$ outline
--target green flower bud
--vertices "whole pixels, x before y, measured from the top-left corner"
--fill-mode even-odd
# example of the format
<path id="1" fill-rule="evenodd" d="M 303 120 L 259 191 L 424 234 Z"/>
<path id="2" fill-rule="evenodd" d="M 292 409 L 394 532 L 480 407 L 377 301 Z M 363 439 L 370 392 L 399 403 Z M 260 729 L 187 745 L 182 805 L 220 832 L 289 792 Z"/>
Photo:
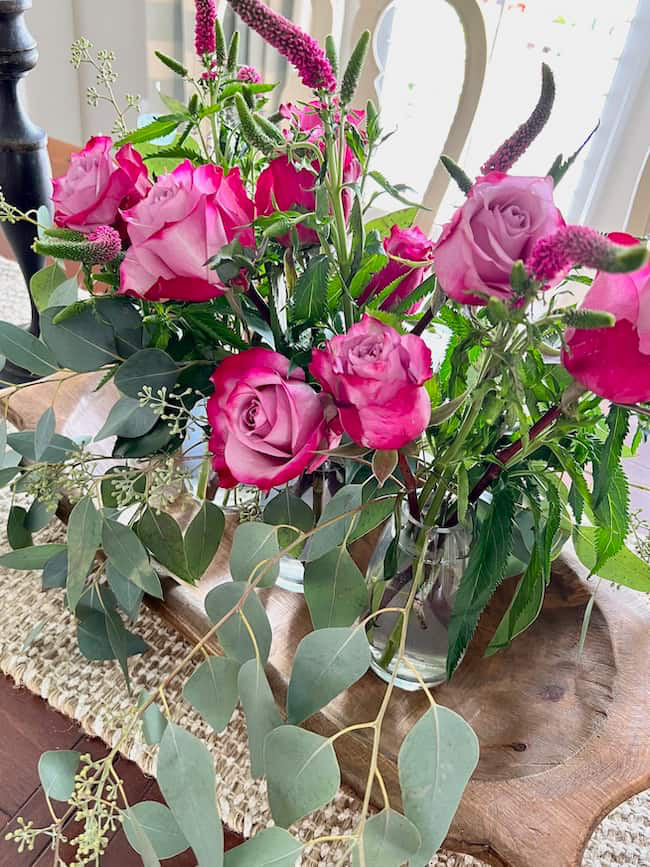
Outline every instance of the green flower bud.
<path id="1" fill-rule="evenodd" d="M 371 36 L 370 31 L 366 30 L 362 34 L 353 51 L 345 71 L 341 88 L 340 96 L 341 104 L 344 106 L 348 105 L 352 100 L 356 91 L 366 57 L 370 42 Z"/>
<path id="2" fill-rule="evenodd" d="M 469 177 L 457 163 L 450 157 L 444 154 L 440 156 L 440 160 L 452 179 L 453 179 L 464 194 L 467 194 L 471 188 L 473 184 L 472 180 Z"/>
<path id="3" fill-rule="evenodd" d="M 155 53 L 156 57 L 166 66 L 178 75 L 184 78 L 188 76 L 188 69 L 183 64 L 160 51 L 156 50 Z"/>
<path id="4" fill-rule="evenodd" d="M 276 145 L 260 128 L 256 123 L 242 95 L 238 93 L 235 97 L 235 104 L 239 116 L 241 132 L 243 137 L 249 145 L 256 148 L 266 155 L 271 155 L 275 150 Z"/>
<path id="5" fill-rule="evenodd" d="M 226 64 L 228 73 L 232 75 L 236 73 L 238 65 L 239 48 L 240 40 L 240 33 L 236 30 L 233 34 L 229 46 Z"/>
<path id="6" fill-rule="evenodd" d="M 609 312 L 583 308 L 567 312 L 565 319 L 567 326 L 582 329 L 596 329 L 613 327 L 616 323 L 616 318 Z"/>
<path id="7" fill-rule="evenodd" d="M 325 47 L 326 55 L 335 76 L 338 77 L 339 67 L 338 53 L 335 41 L 332 35 L 328 35 L 326 38 Z"/>
<path id="8" fill-rule="evenodd" d="M 509 313 L 507 308 L 503 301 L 495 296 L 490 296 L 487 306 L 487 314 L 488 318 L 493 325 L 508 321 L 509 317 Z"/>
<path id="9" fill-rule="evenodd" d="M 221 68 L 226 64 L 227 56 L 225 37 L 220 20 L 217 18 L 215 22 L 215 52 L 217 63 Z"/>

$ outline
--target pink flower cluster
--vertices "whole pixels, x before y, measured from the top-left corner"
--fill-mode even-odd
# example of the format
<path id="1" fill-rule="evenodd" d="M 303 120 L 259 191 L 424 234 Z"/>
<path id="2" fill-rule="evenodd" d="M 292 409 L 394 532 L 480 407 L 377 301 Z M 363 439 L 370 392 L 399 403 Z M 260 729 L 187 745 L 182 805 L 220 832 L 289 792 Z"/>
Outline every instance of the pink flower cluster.
<path id="1" fill-rule="evenodd" d="M 570 225 L 562 228 L 552 235 L 541 239 L 536 243 L 527 262 L 527 266 L 534 277 L 543 282 L 553 281 L 560 275 L 564 276 L 572 266 L 578 265 L 608 271 L 614 267 L 620 247 L 603 235 L 588 227 L 575 225 Z"/>
<path id="2" fill-rule="evenodd" d="M 214 53 L 216 47 L 215 26 L 217 16 L 216 9 L 215 0 L 195 0 L 195 7 L 196 11 L 195 20 L 195 48 L 197 56 L 200 57 Z"/>

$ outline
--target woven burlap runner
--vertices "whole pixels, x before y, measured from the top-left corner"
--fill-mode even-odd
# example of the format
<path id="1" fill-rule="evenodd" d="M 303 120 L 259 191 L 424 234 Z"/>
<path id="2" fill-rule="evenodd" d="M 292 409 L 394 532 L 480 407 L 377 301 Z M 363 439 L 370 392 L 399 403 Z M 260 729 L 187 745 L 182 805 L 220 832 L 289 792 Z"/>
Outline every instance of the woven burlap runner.
<path id="1" fill-rule="evenodd" d="M 61 591 L 41 592 L 39 574 L 0 571 L 0 671 L 11 676 L 16 683 L 43 697 L 56 709 L 79 722 L 86 733 L 112 746 L 119 740 L 125 714 L 133 703 L 115 663 L 87 662 L 77 650 L 74 621 L 64 607 Z M 271 824 L 264 784 L 250 779 L 245 721 L 238 708 L 225 732 L 217 736 L 183 700 L 178 683 L 166 693 L 174 720 L 205 740 L 215 758 L 219 787 L 219 804 L 224 822 L 231 828 L 247 836 Z M 583 862 L 583 867 L 650 867 L 650 793 L 646 793 L 621 805 L 597 829 Z M 152 646 L 150 651 L 130 663 L 133 694 L 156 687 L 187 650 L 185 641 L 146 607 L 134 629 Z M 341 790 L 332 804 L 305 820 L 293 830 L 304 840 L 348 831 L 354 827 L 360 804 L 352 794 Z M 0 259 L 0 319 L 22 322 L 27 314 L 23 287 L 12 264 Z M 123 752 L 149 774 L 155 766 L 155 752 L 139 738 L 126 744 Z M 303 867 L 332 867 L 341 853 L 324 843 L 303 858 Z M 481 867 L 480 861 L 443 852 L 431 865 L 453 867 Z M 64 535 L 61 527 L 54 525 L 42 533 L 39 541 L 60 541 Z M 39 623 L 45 624 L 36 642 L 27 650 L 22 650 L 26 635 Z M 9 503 L 6 490 L 0 493 L 0 526 L 4 527 Z"/>

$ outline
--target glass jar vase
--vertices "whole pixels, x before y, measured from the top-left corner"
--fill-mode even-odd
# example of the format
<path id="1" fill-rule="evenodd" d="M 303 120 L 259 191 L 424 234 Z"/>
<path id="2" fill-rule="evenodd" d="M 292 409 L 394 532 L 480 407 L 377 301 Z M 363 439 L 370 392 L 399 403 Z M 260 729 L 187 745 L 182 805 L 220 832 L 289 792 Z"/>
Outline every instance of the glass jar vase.
<path id="1" fill-rule="evenodd" d="M 395 685 L 404 690 L 415 691 L 423 686 L 412 668 L 417 670 L 422 682 L 429 688 L 447 681 L 446 666 L 448 643 L 448 628 L 456 594 L 466 568 L 473 536 L 473 523 L 446 528 L 424 526 L 405 512 L 397 536 L 394 522 L 387 525 L 370 562 L 367 575 L 376 592 L 384 592 L 381 601 L 374 609 L 406 607 L 413 588 L 413 582 L 423 544 L 426 548 L 422 573 L 409 619 L 403 660 L 398 659 L 400 613 L 394 610 L 381 613 L 368 624 L 368 635 L 372 656 L 371 667 L 378 676 L 389 682 L 397 666 Z M 390 580 L 385 581 L 385 561 L 391 545 L 396 545 L 396 572 Z"/>

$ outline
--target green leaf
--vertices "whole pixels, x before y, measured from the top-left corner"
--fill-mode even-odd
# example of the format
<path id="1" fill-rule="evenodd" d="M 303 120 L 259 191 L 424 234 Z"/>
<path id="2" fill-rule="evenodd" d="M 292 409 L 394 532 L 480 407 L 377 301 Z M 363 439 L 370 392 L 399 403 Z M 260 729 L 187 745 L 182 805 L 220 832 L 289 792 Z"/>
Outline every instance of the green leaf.
<path id="1" fill-rule="evenodd" d="M 167 719 L 160 710 L 157 704 L 153 703 L 144 711 L 142 718 L 142 731 L 145 742 L 149 745 L 155 745 L 159 744 L 161 740 L 168 723 Z M 138 708 L 142 707 L 151 695 L 144 691 L 139 695 Z"/>
<path id="2" fill-rule="evenodd" d="M 132 806 L 122 813 L 124 831 L 129 842 L 133 849 L 140 854 L 141 836 L 134 826 L 136 822 L 145 833 L 155 853 L 156 857 L 163 860 L 172 858 L 188 849 L 189 845 L 169 808 L 159 802 L 149 801 L 143 801 Z"/>
<path id="3" fill-rule="evenodd" d="M 369 669 L 371 658 L 370 649 L 364 629 L 358 626 L 354 628 L 331 628 L 318 630 L 305 636 L 298 646 L 294 659 L 287 697 L 288 720 L 292 724 L 300 724 L 361 678 Z"/>
<path id="4" fill-rule="evenodd" d="M 138 438 L 149 432 L 159 420 L 159 416 L 154 413 L 150 408 L 141 406 L 138 400 L 124 396 L 116 402 L 111 409 L 105 423 L 93 439 L 97 442 L 112 436 L 130 438 Z"/>
<path id="5" fill-rule="evenodd" d="M 64 550 L 48 561 L 43 570 L 42 579 L 42 589 L 45 590 L 56 588 L 61 589 L 65 588 L 67 577 L 67 551 Z"/>
<path id="6" fill-rule="evenodd" d="M 68 542 L 68 564 L 66 588 L 68 605 L 73 614 L 82 595 L 86 579 L 102 541 L 102 520 L 101 515 L 96 509 L 91 497 L 87 496 L 78 502 L 73 509 L 70 515 L 67 538 Z"/>
<path id="7" fill-rule="evenodd" d="M 119 605 L 129 619 L 133 620 L 137 619 L 139 613 L 143 595 L 143 590 L 123 576 L 114 566 L 112 563 L 107 563 L 106 574 L 109 585 L 115 596 Z"/>
<path id="8" fill-rule="evenodd" d="M 39 376 L 48 376 L 54 373 L 59 369 L 54 356 L 47 347 L 37 338 L 28 332 L 8 322 L 0 322 L 0 353 L 16 365 L 29 371 Z"/>
<path id="9" fill-rule="evenodd" d="M 126 396 L 138 398 L 143 389 L 150 388 L 156 396 L 162 388 L 171 389 L 175 384 L 179 375 L 178 367 L 172 358 L 165 352 L 159 349 L 143 349 L 131 356 L 119 369 L 115 376 L 115 385 Z"/>
<path id="10" fill-rule="evenodd" d="M 276 827 L 270 827 L 258 833 L 250 839 L 226 853 L 224 863 L 225 867 L 295 867 L 304 846 L 284 829 Z"/>
<path id="11" fill-rule="evenodd" d="M 373 473 L 379 484 L 381 488 L 394 472 L 398 464 L 398 454 L 396 450 L 376 450 L 373 456 L 372 463 Z"/>
<path id="12" fill-rule="evenodd" d="M 59 434 L 54 434 L 49 444 L 40 458 L 40 462 L 51 463 L 63 462 L 69 457 L 71 453 L 77 451 L 79 447 L 74 441 L 67 437 Z M 36 461 L 35 440 L 35 431 L 22 431 L 8 435 L 7 439 L 9 446 L 29 461 Z"/>
<path id="13" fill-rule="evenodd" d="M 339 767 L 332 744 L 320 735 L 292 726 L 280 726 L 267 736 L 265 746 L 265 766 L 269 803 L 274 822 L 285 829 L 298 820 L 329 802 L 335 797 L 341 782 Z"/>
<path id="14" fill-rule="evenodd" d="M 514 500 L 512 492 L 505 487 L 495 492 L 487 515 L 481 526 L 478 538 L 474 541 L 467 566 L 454 601 L 449 628 L 449 646 L 447 664 L 448 677 L 451 677 L 474 633 L 479 617 L 503 578 L 512 546 L 512 529 L 514 517 Z"/>
<path id="15" fill-rule="evenodd" d="M 162 590 L 159 579 L 151 567 L 146 550 L 134 532 L 128 527 L 110 519 L 104 519 L 102 534 L 102 546 L 108 559 L 123 576 L 134 583 L 145 592 L 157 598 L 163 598 Z"/>
<path id="16" fill-rule="evenodd" d="M 401 867 L 405 863 L 412 864 L 411 858 L 419 851 L 421 844 L 420 834 L 414 824 L 405 817 L 391 809 L 385 809 L 378 814 L 373 816 L 366 822 L 361 840 L 359 845 L 363 847 L 365 858 L 365 864 L 375 867 Z M 358 849 L 355 849 L 353 856 L 353 866 L 357 867 L 361 863 Z"/>
<path id="17" fill-rule="evenodd" d="M 200 509 L 186 530 L 184 544 L 186 558 L 189 572 L 192 578 L 197 580 L 205 574 L 218 550 L 222 539 L 225 527 L 225 516 L 219 507 L 208 501 L 204 501 Z"/>
<path id="18" fill-rule="evenodd" d="M 20 474 L 21 470 L 17 467 L 9 467 L 11 468 L 0 469 L 0 489 L 6 487 L 16 476 Z"/>
<path id="19" fill-rule="evenodd" d="M 127 820 L 130 820 L 130 831 L 129 842 L 134 849 L 141 856 L 144 867 L 160 867 L 160 863 L 154 849 L 152 844 L 143 828 L 138 820 L 136 815 L 132 813 L 132 808 L 128 807 L 123 813 L 123 819 L 125 826 Z"/>
<path id="20" fill-rule="evenodd" d="M 332 550 L 320 558 L 305 565 L 304 582 L 304 592 L 314 628 L 319 629 L 330 627 L 349 627 L 361 616 L 368 607 L 368 591 L 364 577 L 345 547 L 341 546 L 338 550 Z"/>
<path id="21" fill-rule="evenodd" d="M 77 314 L 55 325 L 53 320 L 65 307 L 52 307 L 43 312 L 41 319 L 42 336 L 57 362 L 63 367 L 79 372 L 87 372 L 98 370 L 107 364 L 112 364 L 120 360 L 113 328 L 101 318 L 97 310 L 101 308 L 97 303 L 86 306 Z"/>
<path id="22" fill-rule="evenodd" d="M 49 524 L 56 512 L 57 506 L 51 502 L 45 503 L 35 498 L 30 506 L 26 519 L 26 526 L 28 530 L 33 533 L 38 532 L 43 529 Z"/>
<path id="23" fill-rule="evenodd" d="M 49 407 L 39 419 L 34 435 L 34 451 L 36 460 L 40 461 L 47 450 L 51 442 L 55 432 L 56 420 L 52 407 Z"/>
<path id="24" fill-rule="evenodd" d="M 230 560 L 230 571 L 234 582 L 249 582 L 257 580 L 263 575 L 257 586 L 262 587 L 270 587 L 274 585 L 279 575 L 279 561 L 268 567 L 262 565 L 278 555 L 280 550 L 278 545 L 277 528 L 260 522 L 247 522 L 238 526 L 234 534 Z"/>
<path id="25" fill-rule="evenodd" d="M 363 489 L 361 485 L 348 485 L 339 490 L 326 506 L 317 527 L 322 528 L 313 535 L 306 546 L 305 557 L 307 561 L 316 560 L 333 549 L 337 548 L 343 543 L 352 524 L 357 516 L 353 515 L 339 519 L 330 524 L 334 519 L 361 506 Z"/>
<path id="26" fill-rule="evenodd" d="M 314 514 L 312 509 L 305 501 L 291 493 L 287 487 L 266 504 L 263 514 L 264 522 L 271 525 L 287 525 L 303 532 L 309 532 L 314 527 Z"/>
<path id="27" fill-rule="evenodd" d="M 61 544 L 46 544 L 13 551 L 0 556 L 0 567 L 24 571 L 34 571 L 43 569 L 48 562 L 57 555 L 66 550 L 66 546 Z"/>
<path id="28" fill-rule="evenodd" d="M 104 661 L 116 659 L 116 654 L 108 634 L 106 614 L 99 611 L 84 609 L 80 606 L 78 612 L 79 622 L 77 628 L 77 639 L 80 651 L 87 659 L 95 661 Z M 149 645 L 138 636 L 125 629 L 126 636 L 119 636 L 113 635 L 114 639 L 118 637 L 124 640 L 126 657 L 142 654 L 149 649 Z"/>
<path id="29" fill-rule="evenodd" d="M 408 207 L 393 212 L 372 220 L 366 224 L 366 232 L 378 231 L 383 238 L 389 236 L 394 226 L 401 228 L 409 228 L 413 225 L 419 209 L 416 207 Z"/>
<path id="30" fill-rule="evenodd" d="M 255 648 L 239 612 L 223 624 L 218 631 L 218 640 L 225 653 L 242 664 L 248 660 L 256 658 Z M 242 611 L 252 629 L 256 639 L 262 661 L 266 663 L 269 656 L 272 639 L 272 631 L 268 617 L 254 590 L 243 604 Z M 213 589 L 207 596 L 205 602 L 206 613 L 213 624 L 217 624 L 230 610 L 240 602 L 248 588 L 244 583 L 227 582 Z"/>
<path id="31" fill-rule="evenodd" d="M 102 503 L 105 508 L 114 508 L 129 504 L 137 499 L 137 494 L 143 494 L 146 490 L 147 477 L 144 470 L 138 475 L 133 473 L 132 468 L 125 466 L 111 466 L 106 473 L 107 477 L 102 480 L 100 487 Z M 130 483 L 132 488 L 132 498 L 126 503 L 122 497 L 124 493 L 119 488 L 118 483 L 128 471 Z M 118 501 L 118 490 L 121 496 Z"/>
<path id="32" fill-rule="evenodd" d="M 197 867 L 223 867 L 223 832 L 216 799 L 216 777 L 213 757 L 202 741 L 182 728 L 169 722 L 161 741 L 158 759 L 156 777 L 163 795 L 178 824 L 179 828 L 191 847 L 198 861 Z"/>
<path id="33" fill-rule="evenodd" d="M 185 119 L 184 115 L 179 115 L 174 114 L 162 116 L 130 133 L 121 139 L 116 144 L 116 148 L 128 143 L 136 144 L 153 141 L 153 140 L 165 137 L 176 130 L 176 129 Z"/>
<path id="34" fill-rule="evenodd" d="M 66 274 L 60 266 L 53 264 L 34 274 L 30 282 L 30 293 L 37 308 L 41 313 L 48 308 L 58 305 L 66 306 L 77 300 L 78 288 L 76 279 L 68 280 Z"/>
<path id="35" fill-rule="evenodd" d="M 147 457 L 162 451 L 168 447 L 174 438 L 167 421 L 161 419 L 147 435 L 134 439 L 125 439 L 119 438 L 113 450 L 113 457 L 129 459 Z"/>
<path id="36" fill-rule="evenodd" d="M 164 512 L 156 512 L 149 507 L 143 514 L 137 525 L 137 533 L 141 541 L 153 555 L 155 559 L 173 574 L 189 582 L 194 582 L 188 566 L 183 538 L 179 525 L 172 516 Z"/>
<path id="37" fill-rule="evenodd" d="M 646 593 L 650 593 L 650 565 L 626 547 L 622 548 L 605 562 L 596 568 L 597 564 L 596 543 L 596 529 L 588 526 L 574 528 L 573 541 L 576 552 L 582 564 L 594 574 L 613 583 Z"/>
<path id="38" fill-rule="evenodd" d="M 596 545 L 598 556 L 596 567 L 598 569 L 610 558 L 622 548 L 628 535 L 630 519 L 629 510 L 629 495 L 627 478 L 620 465 L 610 476 L 607 489 L 599 503 L 594 509 L 594 518 L 597 524 L 596 535 Z"/>
<path id="39" fill-rule="evenodd" d="M 381 172 L 375 170 L 370 172 L 369 175 L 382 189 L 398 201 L 410 208 L 414 208 L 418 210 L 422 209 L 427 210 L 421 203 L 412 202 L 402 194 L 410 189 L 404 185 L 393 185 L 385 178 Z"/>
<path id="40" fill-rule="evenodd" d="M 350 544 L 366 535 L 386 521 L 391 516 L 394 511 L 397 500 L 397 496 L 383 496 L 379 499 L 368 498 L 364 504 L 364 508 L 358 516 L 348 538 Z M 384 488 L 387 494 L 388 485 Z"/>
<path id="41" fill-rule="evenodd" d="M 67 801 L 73 793 L 75 788 L 75 777 L 79 768 L 81 755 L 78 751 L 66 750 L 52 750 L 42 754 L 38 763 L 38 772 L 41 784 L 45 793 L 49 797 L 59 801 Z"/>
<path id="42" fill-rule="evenodd" d="M 246 719 L 251 767 L 251 774 L 254 779 L 262 777 L 264 773 L 264 746 L 266 737 L 269 733 L 283 724 L 282 719 L 263 668 L 256 659 L 250 659 L 242 665 L 239 673 L 238 686 L 242 706 Z"/>
<path id="43" fill-rule="evenodd" d="M 229 723 L 238 701 L 238 678 L 240 666 L 238 662 L 222 657 L 210 657 L 202 662 L 196 669 L 183 688 L 183 696 L 201 715 L 216 732 L 223 731 Z"/>
<path id="44" fill-rule="evenodd" d="M 319 255 L 313 258 L 306 269 L 299 278 L 294 289 L 293 306 L 293 320 L 298 321 L 305 321 L 309 322 L 318 321 L 324 316 L 327 308 L 327 289 L 329 269 L 329 260 L 327 256 Z"/>
<path id="45" fill-rule="evenodd" d="M 115 609 L 106 607 L 104 611 L 106 630 L 107 637 L 115 658 L 120 666 L 124 676 L 129 694 L 131 694 L 131 686 L 128 668 L 129 646 L 129 639 L 133 634 L 126 629 L 121 618 Z"/>
<path id="46" fill-rule="evenodd" d="M 597 509 L 602 502 L 606 494 L 619 465 L 626 437 L 629 427 L 629 411 L 612 404 L 607 420 L 607 424 L 609 431 L 607 439 L 599 451 L 598 459 L 594 461 L 593 469 L 594 473 L 593 498 L 593 508 Z"/>
<path id="47" fill-rule="evenodd" d="M 17 506 L 12 506 L 9 511 L 6 528 L 7 540 L 12 549 L 17 550 L 28 548 L 33 545 L 32 534 L 26 526 L 27 512 L 23 507 Z"/>
<path id="48" fill-rule="evenodd" d="M 419 852 L 409 862 L 410 867 L 426 867 L 430 859 L 442 844 L 458 807 L 464 790 L 478 763 L 479 755 L 479 743 L 474 731 L 458 714 L 440 705 L 435 705 L 423 715 L 407 734 L 400 749 L 398 763 L 404 813 L 418 829 L 422 842 Z"/>

